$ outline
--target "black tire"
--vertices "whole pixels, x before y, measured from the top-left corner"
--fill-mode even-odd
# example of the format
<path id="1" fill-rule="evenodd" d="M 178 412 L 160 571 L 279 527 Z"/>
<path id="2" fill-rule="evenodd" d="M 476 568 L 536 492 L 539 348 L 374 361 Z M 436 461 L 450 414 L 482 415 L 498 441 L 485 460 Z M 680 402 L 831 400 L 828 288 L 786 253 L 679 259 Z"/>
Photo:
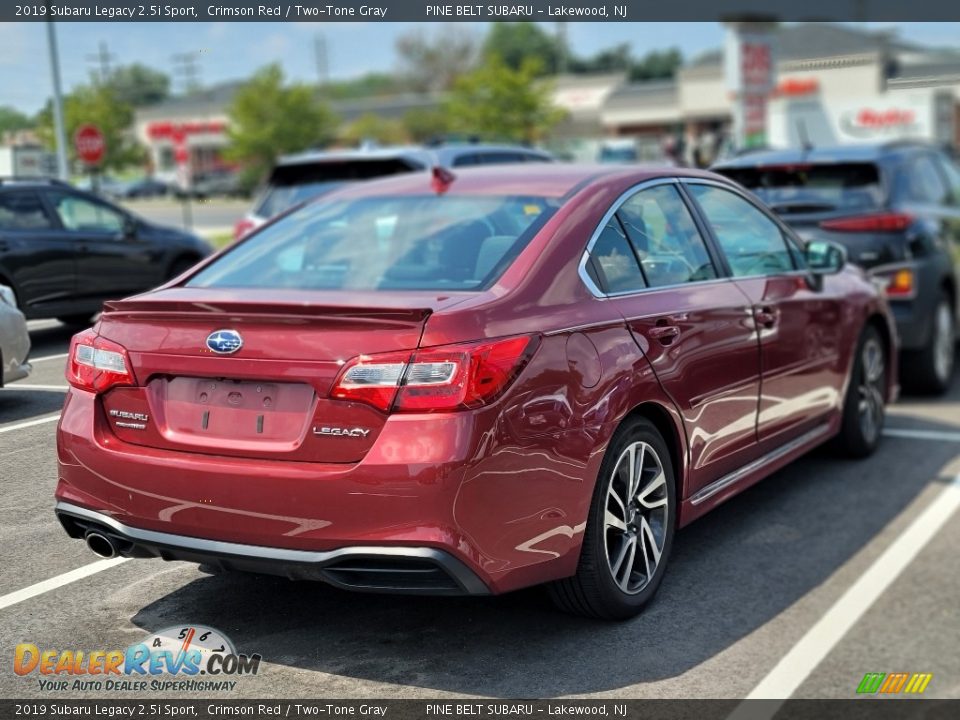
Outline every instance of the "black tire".
<path id="1" fill-rule="evenodd" d="M 922 350 L 902 353 L 901 382 L 905 388 L 913 392 L 936 395 L 942 395 L 949 389 L 955 365 L 955 349 L 956 331 L 952 297 L 943 290 L 934 306 L 933 325 L 927 344 Z"/>
<path id="2" fill-rule="evenodd" d="M 574 614 L 610 620 L 628 619 L 640 613 L 656 592 L 662 580 L 671 550 L 676 524 L 676 479 L 667 444 L 654 425 L 647 418 L 637 417 L 628 420 L 617 430 L 605 454 L 592 499 L 576 575 L 547 585 L 552 601 L 562 610 Z M 618 497 L 625 488 L 621 461 L 629 458 L 629 449 L 639 443 L 652 450 L 663 477 L 661 482 L 655 466 L 647 473 L 642 462 L 636 487 L 639 493 L 631 495 L 638 511 L 634 516 L 625 508 L 626 530 L 608 526 L 606 518 L 609 502 L 618 523 L 623 503 L 610 501 L 611 486 Z M 632 534 L 634 555 L 627 554 L 634 562 L 624 575 L 626 588 L 614 576 L 614 557 L 620 557 L 618 550 L 629 547 Z M 653 548 L 659 541 L 660 554 L 652 569 L 634 570 L 636 563 L 656 557 Z M 639 497 L 647 497 L 649 506 L 665 501 L 664 511 L 642 508 Z M 656 478 L 656 491 L 644 493 L 643 489 L 653 487 Z"/>
<path id="3" fill-rule="evenodd" d="M 79 314 L 77 315 L 58 316 L 56 319 L 65 325 L 72 328 L 88 327 L 92 324 L 94 316 L 93 314 Z"/>
<path id="4" fill-rule="evenodd" d="M 887 389 L 888 347 L 876 327 L 869 325 L 864 328 L 858 343 L 844 402 L 841 430 L 834 444 L 842 454 L 852 458 L 864 458 L 872 454 L 879 444 L 884 420 Z"/>

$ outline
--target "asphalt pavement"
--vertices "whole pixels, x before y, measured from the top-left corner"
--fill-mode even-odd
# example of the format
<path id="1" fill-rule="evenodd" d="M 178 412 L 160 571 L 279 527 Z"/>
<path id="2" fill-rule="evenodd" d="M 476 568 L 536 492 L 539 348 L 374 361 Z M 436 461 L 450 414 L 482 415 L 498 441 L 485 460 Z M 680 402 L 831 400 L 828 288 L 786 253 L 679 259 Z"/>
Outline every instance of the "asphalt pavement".
<path id="1" fill-rule="evenodd" d="M 419 598 L 345 593 L 323 585 L 259 576 L 203 574 L 195 565 L 158 560 L 100 561 L 80 542 L 67 539 L 51 511 L 56 477 L 55 422 L 63 397 L 63 368 L 70 332 L 53 321 L 32 323 L 34 373 L 0 392 L 0 652 L 6 655 L 0 674 L 0 697 L 77 699 L 82 693 L 40 691 L 36 676 L 19 677 L 10 671 L 13 646 L 24 641 L 52 649 L 121 649 L 162 628 L 190 623 L 210 625 L 225 632 L 243 653 L 260 653 L 264 659 L 258 676 L 238 679 L 235 697 L 416 698 L 466 697 L 731 698 L 757 697 L 852 698 L 865 672 L 934 673 L 925 696 L 960 698 L 960 562 L 960 377 L 944 399 L 905 397 L 889 410 L 884 444 L 870 460 L 852 463 L 818 449 L 677 534 L 671 565 L 658 596 L 643 615 L 627 623 L 605 623 L 566 616 L 554 610 L 540 588 L 492 598 Z M 119 692 L 114 697 L 140 698 L 151 695 Z"/>

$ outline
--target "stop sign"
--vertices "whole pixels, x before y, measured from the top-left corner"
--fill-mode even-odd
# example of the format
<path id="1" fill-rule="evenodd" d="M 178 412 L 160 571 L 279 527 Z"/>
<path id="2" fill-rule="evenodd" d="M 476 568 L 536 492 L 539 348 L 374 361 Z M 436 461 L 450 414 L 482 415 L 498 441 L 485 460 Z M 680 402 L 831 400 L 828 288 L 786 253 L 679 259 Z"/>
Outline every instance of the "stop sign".
<path id="1" fill-rule="evenodd" d="M 76 153 L 80 160 L 89 165 L 97 165 L 103 158 L 105 150 L 105 141 L 102 133 L 96 125 L 87 124 L 81 126 L 76 130 L 74 138 Z"/>

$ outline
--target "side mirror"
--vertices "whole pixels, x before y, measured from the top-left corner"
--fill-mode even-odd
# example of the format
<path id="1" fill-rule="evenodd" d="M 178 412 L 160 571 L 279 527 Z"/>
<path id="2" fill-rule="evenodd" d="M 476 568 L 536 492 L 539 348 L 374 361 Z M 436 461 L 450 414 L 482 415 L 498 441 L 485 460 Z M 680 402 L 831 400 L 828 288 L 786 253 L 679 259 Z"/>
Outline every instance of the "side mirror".
<path id="1" fill-rule="evenodd" d="M 845 247 L 834 242 L 814 240 L 807 243 L 805 247 L 805 254 L 808 267 L 812 273 L 822 275 L 835 274 L 841 271 L 847 262 L 847 252 Z"/>

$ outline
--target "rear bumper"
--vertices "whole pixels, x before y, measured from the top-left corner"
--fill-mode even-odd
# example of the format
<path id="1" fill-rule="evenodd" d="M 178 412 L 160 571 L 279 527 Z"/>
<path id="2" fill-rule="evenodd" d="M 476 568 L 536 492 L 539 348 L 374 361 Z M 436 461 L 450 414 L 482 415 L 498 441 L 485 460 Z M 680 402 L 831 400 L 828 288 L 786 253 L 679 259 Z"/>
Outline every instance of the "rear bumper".
<path id="1" fill-rule="evenodd" d="M 65 502 L 57 502 L 55 509 L 58 519 L 70 537 L 81 538 L 94 531 L 109 537 L 122 556 L 145 558 L 153 557 L 212 565 L 223 570 L 236 570 L 284 576 L 291 579 L 320 580 L 343 589 L 377 592 L 442 595 L 486 595 L 491 592 L 467 566 L 443 550 L 423 547 L 347 547 L 325 552 L 266 547 L 219 541 L 147 530 L 126 525 L 104 514 Z"/>

